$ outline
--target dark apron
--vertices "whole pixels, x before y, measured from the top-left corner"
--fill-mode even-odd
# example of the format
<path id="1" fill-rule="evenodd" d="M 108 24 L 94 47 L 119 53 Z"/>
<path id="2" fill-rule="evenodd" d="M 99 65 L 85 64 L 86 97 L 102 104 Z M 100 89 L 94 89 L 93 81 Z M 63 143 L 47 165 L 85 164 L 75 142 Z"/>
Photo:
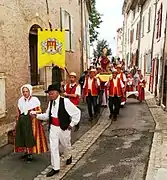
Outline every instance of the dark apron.
<path id="1" fill-rule="evenodd" d="M 30 118 L 30 114 L 26 115 L 21 114 L 19 117 L 18 122 L 17 120 L 16 131 L 16 139 L 15 143 L 16 147 L 24 147 L 31 148 L 35 146 L 36 144 L 36 143 L 33 133 L 32 126 L 32 122 Z"/>

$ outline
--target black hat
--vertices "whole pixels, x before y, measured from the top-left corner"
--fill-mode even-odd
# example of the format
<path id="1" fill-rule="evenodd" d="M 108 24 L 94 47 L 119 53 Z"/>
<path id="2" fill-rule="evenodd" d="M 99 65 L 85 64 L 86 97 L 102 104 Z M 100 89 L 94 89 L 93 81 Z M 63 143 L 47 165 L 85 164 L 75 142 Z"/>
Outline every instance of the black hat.
<path id="1" fill-rule="evenodd" d="M 48 90 L 45 91 L 45 93 L 47 93 L 51 91 L 56 91 L 61 92 L 60 87 L 60 83 L 54 83 L 56 84 L 52 84 L 48 86 Z"/>

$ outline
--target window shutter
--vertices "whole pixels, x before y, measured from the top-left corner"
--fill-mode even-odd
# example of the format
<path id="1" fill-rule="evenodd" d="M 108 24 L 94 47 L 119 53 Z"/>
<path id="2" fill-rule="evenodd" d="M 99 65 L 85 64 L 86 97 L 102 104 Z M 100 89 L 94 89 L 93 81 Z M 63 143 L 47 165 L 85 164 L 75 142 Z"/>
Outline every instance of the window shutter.
<path id="1" fill-rule="evenodd" d="M 64 11 L 61 7 L 60 9 L 60 29 L 63 30 L 64 28 Z"/>
<path id="2" fill-rule="evenodd" d="M 159 19 L 159 39 L 161 37 L 162 25 L 162 15 L 163 11 L 162 13 L 163 9 L 163 6 L 161 2 L 160 14 L 158 15 L 160 16 Z"/>
<path id="3" fill-rule="evenodd" d="M 74 23 L 73 18 L 74 17 L 70 16 L 71 17 L 70 21 L 71 20 L 70 24 L 71 26 L 71 34 L 70 32 L 71 38 L 71 50 L 74 51 L 75 49 L 75 42 L 74 29 Z"/>
<path id="4" fill-rule="evenodd" d="M 5 93 L 5 78 L 4 73 L 0 73 L 0 118 L 5 117 L 6 106 Z"/>
<path id="5" fill-rule="evenodd" d="M 157 28 L 156 39 L 160 38 L 159 37 L 159 16 L 160 12 L 158 11 L 157 24 Z"/>

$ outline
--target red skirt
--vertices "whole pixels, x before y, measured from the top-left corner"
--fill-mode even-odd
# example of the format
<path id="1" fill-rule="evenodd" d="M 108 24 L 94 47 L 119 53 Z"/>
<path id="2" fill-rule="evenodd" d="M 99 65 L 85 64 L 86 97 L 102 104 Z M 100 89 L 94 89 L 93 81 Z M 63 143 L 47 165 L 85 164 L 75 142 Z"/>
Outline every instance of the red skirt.
<path id="1" fill-rule="evenodd" d="M 143 88 L 139 86 L 138 89 L 138 100 L 141 101 L 145 100 L 145 92 L 144 88 Z"/>

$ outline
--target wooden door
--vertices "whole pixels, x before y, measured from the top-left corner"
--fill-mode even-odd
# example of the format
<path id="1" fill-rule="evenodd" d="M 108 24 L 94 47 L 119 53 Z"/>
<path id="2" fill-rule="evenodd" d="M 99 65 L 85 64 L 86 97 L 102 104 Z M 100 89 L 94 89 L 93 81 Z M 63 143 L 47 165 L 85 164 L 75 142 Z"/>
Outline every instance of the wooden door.
<path id="1" fill-rule="evenodd" d="M 167 104 L 166 100 L 167 98 L 167 64 L 165 67 L 164 78 L 164 80 L 163 85 L 164 83 L 163 88 L 163 105 L 166 106 Z"/>
<path id="2" fill-rule="evenodd" d="M 31 85 L 38 85 L 38 71 L 37 56 L 37 35 L 30 34 L 29 37 L 29 44 L 30 60 L 30 67 L 31 81 Z"/>
<path id="3" fill-rule="evenodd" d="M 60 83 L 62 81 L 61 70 L 59 67 L 55 66 L 52 68 L 52 83 Z"/>

